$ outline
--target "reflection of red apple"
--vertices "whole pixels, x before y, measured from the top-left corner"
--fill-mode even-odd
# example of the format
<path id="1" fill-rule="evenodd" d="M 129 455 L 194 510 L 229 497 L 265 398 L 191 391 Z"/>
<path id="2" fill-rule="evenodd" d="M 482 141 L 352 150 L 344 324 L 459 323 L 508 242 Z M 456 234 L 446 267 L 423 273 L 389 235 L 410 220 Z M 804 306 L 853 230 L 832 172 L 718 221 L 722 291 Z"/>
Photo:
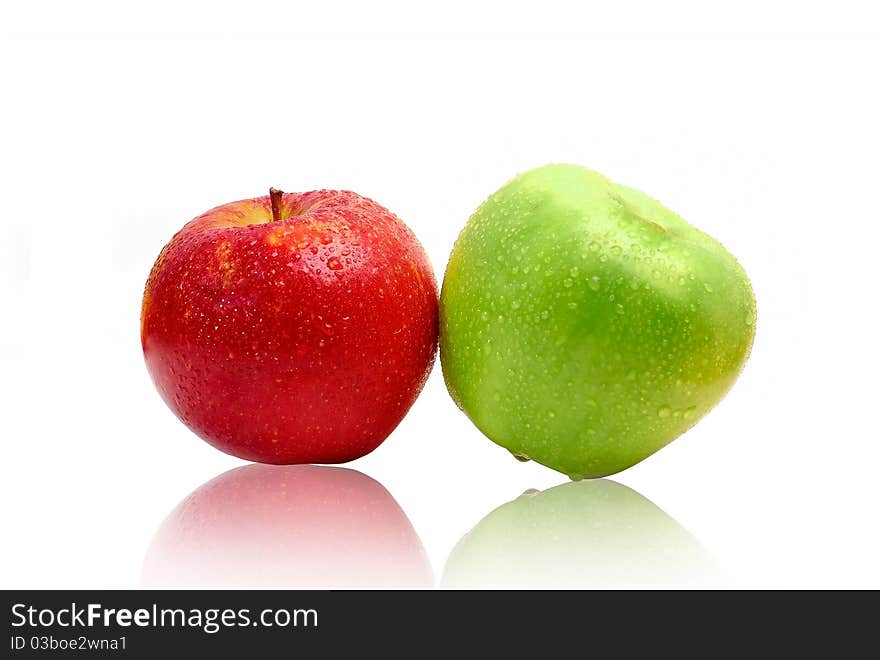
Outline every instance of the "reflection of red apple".
<path id="1" fill-rule="evenodd" d="M 426 255 L 412 232 L 392 212 L 354 193 L 326 190 L 300 194 L 281 194 L 222 205 L 190 221 L 161 252 L 149 277 L 143 298 L 141 336 L 147 367 L 162 397 L 183 422 L 215 447 L 245 459 L 269 463 L 336 463 L 351 460 L 374 450 L 399 423 L 417 397 L 433 365 L 437 336 L 437 287 Z"/>
<path id="2" fill-rule="evenodd" d="M 150 586 L 207 587 L 301 587 L 308 588 L 375 587 L 429 587 L 432 583 L 431 570 L 419 539 L 404 512 L 381 484 L 357 471 L 334 467 L 249 465 L 229 471 L 208 482 L 184 499 L 165 520 L 149 548 L 144 566 L 144 582 Z"/>

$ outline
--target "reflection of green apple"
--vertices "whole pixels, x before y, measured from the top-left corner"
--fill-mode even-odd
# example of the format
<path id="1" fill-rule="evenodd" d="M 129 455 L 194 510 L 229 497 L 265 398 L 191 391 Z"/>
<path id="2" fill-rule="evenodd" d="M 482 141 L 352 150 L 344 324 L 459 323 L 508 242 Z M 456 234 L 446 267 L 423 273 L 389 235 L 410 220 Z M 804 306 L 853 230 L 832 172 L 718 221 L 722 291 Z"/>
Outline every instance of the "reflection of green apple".
<path id="1" fill-rule="evenodd" d="M 509 587 L 708 586 L 720 578 L 714 561 L 696 540 L 672 518 L 637 492 L 612 481 L 602 479 L 564 484 L 542 492 L 530 491 L 491 512 L 459 542 L 448 558 L 442 584 L 448 587 Z"/>
<path id="2" fill-rule="evenodd" d="M 738 376 L 753 343 L 756 309 L 748 277 L 732 255 L 719 244 L 646 195 L 614 183 L 595 172 L 572 165 L 550 165 L 521 174 L 490 197 L 470 219 L 455 244 L 444 279 L 441 302 L 441 357 L 444 376 L 452 397 L 484 434 L 522 459 L 531 459 L 576 478 L 609 475 L 639 462 L 690 428 L 722 398 Z"/>

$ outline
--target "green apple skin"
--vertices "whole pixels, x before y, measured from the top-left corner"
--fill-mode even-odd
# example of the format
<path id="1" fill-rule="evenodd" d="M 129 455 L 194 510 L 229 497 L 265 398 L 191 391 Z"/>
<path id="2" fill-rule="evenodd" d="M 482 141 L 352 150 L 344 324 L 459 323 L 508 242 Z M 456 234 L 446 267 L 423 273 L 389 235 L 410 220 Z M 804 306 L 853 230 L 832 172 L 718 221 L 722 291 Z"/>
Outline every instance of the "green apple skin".
<path id="1" fill-rule="evenodd" d="M 674 519 L 634 490 L 606 479 L 570 482 L 542 491 L 529 491 L 489 513 L 455 547 L 447 560 L 441 586 L 452 588 L 520 588 L 659 587 L 708 586 L 719 581 L 721 576 L 716 562 L 697 540 Z"/>
<path id="2" fill-rule="evenodd" d="M 750 352 L 755 333 L 756 305 L 749 279 L 737 261 L 722 245 L 646 195 L 580 166 L 553 164 L 518 175 L 484 202 L 470 219 L 455 243 L 442 284 L 440 318 L 441 363 L 447 387 L 454 401 L 486 436 L 522 460 L 533 460 L 576 479 L 606 476 L 634 465 L 675 439 L 702 418 L 730 390 Z"/>

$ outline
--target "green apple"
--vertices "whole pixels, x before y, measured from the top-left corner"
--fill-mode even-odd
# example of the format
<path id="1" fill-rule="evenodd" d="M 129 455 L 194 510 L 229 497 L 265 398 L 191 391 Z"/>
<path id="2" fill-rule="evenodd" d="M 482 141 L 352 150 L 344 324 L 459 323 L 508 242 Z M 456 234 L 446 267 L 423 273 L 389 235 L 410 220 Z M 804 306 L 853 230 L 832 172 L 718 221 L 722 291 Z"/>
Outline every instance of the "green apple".
<path id="1" fill-rule="evenodd" d="M 676 521 L 639 493 L 612 481 L 600 479 L 564 484 L 541 492 L 530 491 L 492 511 L 457 544 L 446 563 L 441 585 L 454 588 L 517 587 L 708 586 L 720 579 L 719 570 L 714 560 L 695 538 Z"/>
<path id="2" fill-rule="evenodd" d="M 723 397 L 739 375 L 753 343 L 756 315 L 754 295 L 745 271 L 724 247 L 645 194 L 615 183 L 595 171 L 572 165 L 549 165 L 520 174 L 486 200 L 468 222 L 454 245 L 442 286 L 440 339 L 442 371 L 452 398 L 486 436 L 522 460 L 531 459 L 578 479 L 609 475 L 636 464 L 689 429 Z"/>

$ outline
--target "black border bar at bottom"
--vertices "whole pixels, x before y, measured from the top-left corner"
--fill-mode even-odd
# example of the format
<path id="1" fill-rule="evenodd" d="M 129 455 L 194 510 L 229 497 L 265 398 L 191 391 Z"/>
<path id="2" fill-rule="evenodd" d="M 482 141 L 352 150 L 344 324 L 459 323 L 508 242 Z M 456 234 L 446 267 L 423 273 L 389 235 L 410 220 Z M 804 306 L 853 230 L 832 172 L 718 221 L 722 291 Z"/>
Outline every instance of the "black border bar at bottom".
<path id="1" fill-rule="evenodd" d="M 479 647 L 491 650 L 493 657 L 503 653 L 541 657 L 605 651 L 629 657 L 637 652 L 676 654 L 690 651 L 707 658 L 739 651 L 763 656 L 771 652 L 789 654 L 803 645 L 814 654 L 827 650 L 834 657 L 874 655 L 872 635 L 877 621 L 876 592 L 543 591 L 8 591 L 2 592 L 7 626 L 4 657 L 134 657 L 181 656 L 192 653 L 251 658 L 292 657 L 304 652 L 323 658 L 346 652 L 392 653 L 414 658 L 450 654 L 472 656 Z"/>

